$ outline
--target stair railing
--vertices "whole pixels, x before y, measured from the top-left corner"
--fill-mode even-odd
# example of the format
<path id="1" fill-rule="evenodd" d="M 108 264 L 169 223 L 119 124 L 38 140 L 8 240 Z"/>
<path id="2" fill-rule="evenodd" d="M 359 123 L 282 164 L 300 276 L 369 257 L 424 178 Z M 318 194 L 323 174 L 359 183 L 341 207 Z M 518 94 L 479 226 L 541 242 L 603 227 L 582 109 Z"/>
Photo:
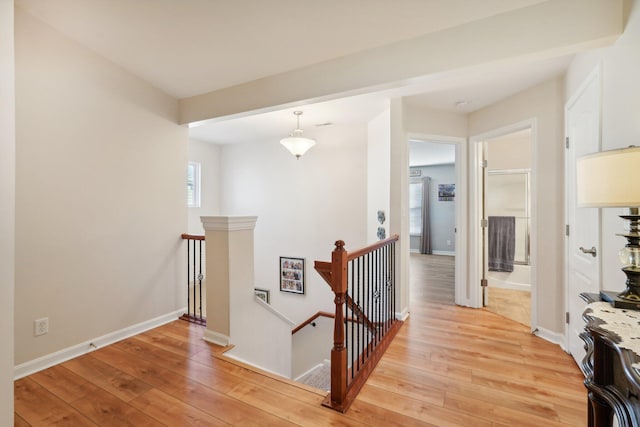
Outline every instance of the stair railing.
<path id="1" fill-rule="evenodd" d="M 402 324 L 395 316 L 395 244 L 399 237 L 395 235 L 367 247 L 350 253 L 345 250 L 343 241 L 336 241 L 331 262 L 316 261 L 314 267 L 330 286 L 335 294 L 334 344 L 331 353 L 331 392 L 322 404 L 345 413 Z"/>
<path id="2" fill-rule="evenodd" d="M 204 277 L 203 263 L 204 257 L 204 248 L 205 236 L 201 235 L 193 235 L 184 233 L 180 236 L 187 241 L 187 312 L 180 317 L 181 319 L 206 326 L 206 319 L 203 308 L 203 288 L 202 284 Z"/>
<path id="3" fill-rule="evenodd" d="M 301 323 L 292 330 L 292 335 L 296 334 L 297 332 L 301 330 L 305 327 L 310 324 L 315 327 L 315 325 L 314 321 L 318 318 L 320 317 L 335 318 L 334 314 L 321 311 L 318 311 L 317 313 L 313 315 L 303 322 Z"/>

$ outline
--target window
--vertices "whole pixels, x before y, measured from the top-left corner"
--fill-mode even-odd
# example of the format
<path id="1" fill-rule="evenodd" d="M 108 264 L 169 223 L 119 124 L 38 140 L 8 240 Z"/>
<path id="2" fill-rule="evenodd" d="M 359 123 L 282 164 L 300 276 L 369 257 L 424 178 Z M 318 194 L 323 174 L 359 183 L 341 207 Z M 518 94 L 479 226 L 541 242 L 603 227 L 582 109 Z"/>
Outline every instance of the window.
<path id="1" fill-rule="evenodd" d="M 423 181 L 415 181 L 410 183 L 409 202 L 410 236 L 420 236 L 422 233 L 422 207 L 423 185 Z"/>
<path id="2" fill-rule="evenodd" d="M 187 201 L 188 207 L 200 207 L 200 163 L 194 162 L 189 162 L 187 172 Z"/>

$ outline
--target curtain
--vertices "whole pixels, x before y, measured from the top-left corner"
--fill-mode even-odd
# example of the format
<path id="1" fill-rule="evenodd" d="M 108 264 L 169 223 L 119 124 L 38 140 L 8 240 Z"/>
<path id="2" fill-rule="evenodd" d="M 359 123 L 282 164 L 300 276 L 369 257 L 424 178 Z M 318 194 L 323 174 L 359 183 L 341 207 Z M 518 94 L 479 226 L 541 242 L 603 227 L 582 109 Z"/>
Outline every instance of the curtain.
<path id="1" fill-rule="evenodd" d="M 431 240 L 430 233 L 430 177 L 424 177 L 422 187 L 423 191 L 422 198 L 422 226 L 421 245 L 420 252 L 423 254 L 432 254 Z"/>

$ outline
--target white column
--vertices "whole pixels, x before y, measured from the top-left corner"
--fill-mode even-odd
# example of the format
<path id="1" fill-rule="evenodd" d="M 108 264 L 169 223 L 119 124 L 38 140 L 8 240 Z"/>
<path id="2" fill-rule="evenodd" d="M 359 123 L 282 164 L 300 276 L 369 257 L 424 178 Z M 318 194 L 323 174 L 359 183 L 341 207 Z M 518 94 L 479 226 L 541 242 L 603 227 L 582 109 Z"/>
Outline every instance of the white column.
<path id="1" fill-rule="evenodd" d="M 225 346 L 230 344 L 231 329 L 230 325 L 231 289 L 254 284 L 254 232 L 257 216 L 202 216 L 201 220 L 205 230 L 206 248 L 206 302 L 207 326 L 204 336 L 206 341 Z"/>
<path id="2" fill-rule="evenodd" d="M 409 228 L 408 196 L 409 188 L 409 157 L 408 140 L 403 123 L 404 116 L 402 99 L 395 98 L 391 100 L 391 119 L 390 177 L 390 202 L 389 235 L 398 234 L 400 238 L 396 245 L 395 274 L 396 298 L 396 316 L 401 320 L 405 320 L 409 313 L 409 243 L 410 239 Z"/>

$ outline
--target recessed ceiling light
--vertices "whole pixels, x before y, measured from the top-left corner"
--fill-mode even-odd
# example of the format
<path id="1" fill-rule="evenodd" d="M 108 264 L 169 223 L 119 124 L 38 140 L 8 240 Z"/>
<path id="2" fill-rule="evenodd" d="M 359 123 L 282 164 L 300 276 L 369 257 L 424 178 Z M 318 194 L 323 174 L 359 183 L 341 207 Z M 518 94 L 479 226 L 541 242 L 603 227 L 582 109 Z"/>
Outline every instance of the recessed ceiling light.
<path id="1" fill-rule="evenodd" d="M 459 100 L 454 103 L 454 105 L 456 108 L 460 108 L 468 105 L 472 102 L 471 101 L 465 100 Z"/>

